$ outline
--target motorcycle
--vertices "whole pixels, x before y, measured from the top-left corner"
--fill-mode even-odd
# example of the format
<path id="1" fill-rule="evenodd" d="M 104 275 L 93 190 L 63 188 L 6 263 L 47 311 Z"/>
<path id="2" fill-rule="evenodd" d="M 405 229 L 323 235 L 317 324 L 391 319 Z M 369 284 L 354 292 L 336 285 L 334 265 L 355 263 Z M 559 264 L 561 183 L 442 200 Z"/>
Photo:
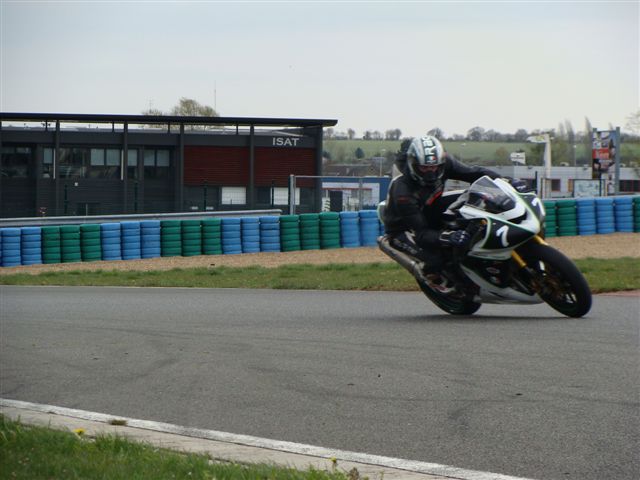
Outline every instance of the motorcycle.
<path id="1" fill-rule="evenodd" d="M 477 180 L 454 201 L 444 213 L 443 218 L 446 228 L 467 230 L 472 239 L 465 248 L 443 249 L 448 256 L 442 274 L 456 287 L 446 294 L 431 287 L 423 271 L 424 264 L 420 259 L 394 248 L 386 234 L 378 238 L 379 248 L 413 275 L 423 293 L 442 310 L 454 315 L 470 315 L 476 312 L 483 303 L 508 304 L 537 304 L 545 302 L 555 310 L 569 317 L 582 317 L 590 311 L 592 301 L 591 292 L 587 282 L 579 270 L 571 260 L 545 242 L 543 226 L 546 213 L 543 203 L 534 192 L 519 193 L 506 180 L 484 176 Z M 385 201 L 378 206 L 378 216 L 383 222 Z"/>

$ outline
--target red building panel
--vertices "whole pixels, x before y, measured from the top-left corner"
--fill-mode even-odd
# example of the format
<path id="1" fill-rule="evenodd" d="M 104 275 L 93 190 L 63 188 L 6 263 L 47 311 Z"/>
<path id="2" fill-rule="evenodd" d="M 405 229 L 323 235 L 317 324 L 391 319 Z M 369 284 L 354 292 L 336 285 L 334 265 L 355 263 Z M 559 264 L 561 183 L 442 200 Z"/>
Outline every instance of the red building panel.
<path id="1" fill-rule="evenodd" d="M 318 175 L 316 168 L 315 152 L 314 149 L 290 148 L 257 147 L 255 150 L 255 180 L 256 186 L 271 186 L 273 181 L 274 186 L 283 187 L 288 186 L 289 178 L 290 174 L 299 175 Z M 297 181 L 297 186 L 302 187 L 309 187 L 313 186 L 313 180 L 309 179 L 301 179 Z"/>
<path id="2" fill-rule="evenodd" d="M 184 184 L 194 186 L 202 185 L 205 181 L 210 185 L 247 186 L 249 182 L 249 149 L 245 147 L 221 147 L 199 146 L 185 146 Z"/>

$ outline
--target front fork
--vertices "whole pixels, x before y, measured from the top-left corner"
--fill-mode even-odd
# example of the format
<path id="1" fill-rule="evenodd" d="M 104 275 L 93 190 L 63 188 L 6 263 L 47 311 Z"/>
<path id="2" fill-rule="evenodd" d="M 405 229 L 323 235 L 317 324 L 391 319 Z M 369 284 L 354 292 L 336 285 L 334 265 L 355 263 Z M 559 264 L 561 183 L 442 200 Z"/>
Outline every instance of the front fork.
<path id="1" fill-rule="evenodd" d="M 518 253 L 514 250 L 510 253 L 512 258 L 520 268 L 524 268 L 528 266 L 527 265 L 526 263 Z M 548 245 L 547 242 L 538 235 L 535 235 L 531 240 L 536 242 L 536 243 L 544 245 Z"/>
<path id="2" fill-rule="evenodd" d="M 531 280 L 531 285 L 538 294 L 543 290 L 543 286 L 540 282 L 536 280 L 537 276 L 536 276 L 534 271 L 527 264 L 520 254 L 519 255 L 514 249 L 511 253 L 511 257 L 520 269 L 524 269 L 527 273 Z M 539 244 L 548 245 L 543 238 L 536 234 L 531 240 Z"/>

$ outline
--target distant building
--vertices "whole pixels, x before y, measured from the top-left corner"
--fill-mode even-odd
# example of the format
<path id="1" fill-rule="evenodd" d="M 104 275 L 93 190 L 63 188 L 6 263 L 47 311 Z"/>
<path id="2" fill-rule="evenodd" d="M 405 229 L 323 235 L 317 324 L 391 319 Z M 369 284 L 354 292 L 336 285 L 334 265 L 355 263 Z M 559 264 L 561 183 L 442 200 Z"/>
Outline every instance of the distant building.
<path id="1" fill-rule="evenodd" d="M 315 119 L 148 116 L 136 115 L 97 115 L 49 113 L 0 113 L 0 217 L 14 217 L 179 212 L 207 210 L 241 210 L 288 207 L 288 175 L 321 175 L 323 128 L 335 125 L 337 120 Z M 312 179 L 300 179 L 297 183 L 296 199 L 299 212 L 320 210 L 322 193 L 320 183 Z"/>

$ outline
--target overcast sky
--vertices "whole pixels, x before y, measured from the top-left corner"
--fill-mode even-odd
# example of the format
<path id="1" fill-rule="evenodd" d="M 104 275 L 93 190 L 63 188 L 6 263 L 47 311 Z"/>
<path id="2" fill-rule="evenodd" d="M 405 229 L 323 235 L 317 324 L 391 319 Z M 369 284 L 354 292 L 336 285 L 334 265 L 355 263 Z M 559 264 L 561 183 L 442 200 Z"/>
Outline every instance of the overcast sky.
<path id="1" fill-rule="evenodd" d="M 361 136 L 365 130 L 401 129 L 404 135 L 418 135 L 438 126 L 448 134 L 465 133 L 475 125 L 504 132 L 553 128 L 568 119 L 576 130 L 583 130 L 587 116 L 595 128 L 607 129 L 611 125 L 624 127 L 628 116 L 639 109 L 640 20 L 639 1 L 504 2 L 373 2 L 274 2 L 58 1 L 0 0 L 1 33 L 0 110 L 7 112 L 46 112 L 139 114 L 150 106 L 168 112 L 184 96 L 215 107 L 222 116 L 321 118 L 338 119 L 337 131 L 353 128 Z"/>

